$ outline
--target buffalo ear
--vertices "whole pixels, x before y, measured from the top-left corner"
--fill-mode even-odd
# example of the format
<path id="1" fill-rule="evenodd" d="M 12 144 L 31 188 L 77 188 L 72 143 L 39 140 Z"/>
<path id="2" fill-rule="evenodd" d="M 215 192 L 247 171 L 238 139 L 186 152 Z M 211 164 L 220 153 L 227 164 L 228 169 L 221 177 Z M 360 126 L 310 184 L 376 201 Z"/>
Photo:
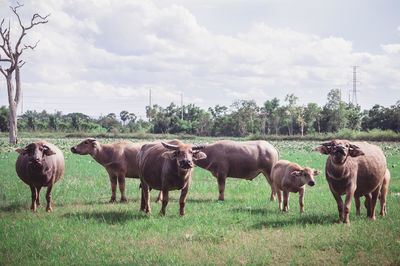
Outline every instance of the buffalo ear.
<path id="1" fill-rule="evenodd" d="M 22 148 L 19 148 L 15 149 L 16 152 L 22 155 L 24 155 L 26 152 L 26 150 Z"/>
<path id="2" fill-rule="evenodd" d="M 88 141 L 90 141 L 92 145 L 93 149 L 94 148 L 97 146 L 97 142 L 96 139 L 92 138 L 89 138 Z"/>
<path id="3" fill-rule="evenodd" d="M 319 146 L 313 149 L 313 151 L 316 151 L 322 153 L 320 154 L 324 154 L 329 155 L 330 153 L 330 149 L 326 146 L 323 145 Z"/>
<path id="4" fill-rule="evenodd" d="M 355 157 L 363 155 L 365 155 L 363 151 L 357 146 L 353 144 L 350 144 L 349 153 L 349 154 L 351 157 Z"/>
<path id="5" fill-rule="evenodd" d="M 177 158 L 176 155 L 175 151 L 166 151 L 162 153 L 161 156 L 163 158 L 173 160 Z"/>
<path id="6" fill-rule="evenodd" d="M 314 170 L 313 173 L 314 176 L 318 176 L 321 172 L 318 170 Z"/>
<path id="7" fill-rule="evenodd" d="M 295 177 L 299 176 L 303 173 L 302 172 L 301 170 L 294 170 L 296 171 L 292 171 L 290 174 L 290 176 Z"/>
<path id="8" fill-rule="evenodd" d="M 197 152 L 193 154 L 193 159 L 196 160 L 201 160 L 207 158 L 207 155 L 203 152 Z"/>
<path id="9" fill-rule="evenodd" d="M 45 145 L 43 145 L 44 150 L 43 151 L 46 156 L 50 156 L 56 154 L 54 151 L 47 146 Z"/>

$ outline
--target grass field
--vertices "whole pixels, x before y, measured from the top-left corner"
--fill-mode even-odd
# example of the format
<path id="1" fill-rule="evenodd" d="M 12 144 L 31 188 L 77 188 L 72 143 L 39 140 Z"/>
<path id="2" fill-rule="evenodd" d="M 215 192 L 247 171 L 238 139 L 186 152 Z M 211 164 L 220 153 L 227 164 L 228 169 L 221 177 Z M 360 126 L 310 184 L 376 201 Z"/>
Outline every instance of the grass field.
<path id="1" fill-rule="evenodd" d="M 66 174 L 53 188 L 54 213 L 45 213 L 45 191 L 41 195 L 41 206 L 36 214 L 30 211 L 30 189 L 15 174 L 15 162 L 17 155 L 6 143 L 6 139 L 0 139 L 0 265 L 125 265 L 183 265 L 268 264 L 279 265 L 296 264 L 319 265 L 323 264 L 382 265 L 400 265 L 400 143 L 377 143 L 384 149 L 392 177 L 388 199 L 388 216 L 372 222 L 367 220 L 364 207 L 360 217 L 355 216 L 354 202 L 350 216 L 351 226 L 336 223 L 338 219 L 336 204 L 328 188 L 324 175 L 318 176 L 316 186 L 307 188 L 305 195 L 305 214 L 299 215 L 298 194 L 291 194 L 289 213 L 280 213 L 276 202 L 269 202 L 270 188 L 262 175 L 251 181 L 232 179 L 227 180 L 224 202 L 218 202 L 217 181 L 208 172 L 199 168 L 195 169 L 192 186 L 189 191 L 185 217 L 179 217 L 178 191 L 170 193 L 171 198 L 165 218 L 158 215 L 160 205 L 152 202 L 152 215 L 148 216 L 139 211 L 139 180 L 128 179 L 126 183 L 129 203 L 107 204 L 111 194 L 108 177 L 105 170 L 90 157 L 70 154 L 69 148 L 79 140 L 50 140 L 63 149 L 66 160 Z M 323 170 L 326 157 L 310 151 L 318 142 L 276 141 L 273 143 L 279 151 L 282 158 Z M 152 191 L 152 199 L 156 198 L 156 192 Z M 24 144 L 30 139 L 23 139 Z"/>

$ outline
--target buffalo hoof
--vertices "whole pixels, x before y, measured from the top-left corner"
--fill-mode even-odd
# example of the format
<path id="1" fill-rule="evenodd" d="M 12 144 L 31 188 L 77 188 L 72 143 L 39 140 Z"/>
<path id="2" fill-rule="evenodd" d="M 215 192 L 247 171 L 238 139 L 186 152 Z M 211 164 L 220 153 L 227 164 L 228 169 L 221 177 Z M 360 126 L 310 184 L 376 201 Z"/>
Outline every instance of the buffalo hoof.
<path id="1" fill-rule="evenodd" d="M 127 198 L 121 198 L 120 202 L 123 203 L 127 203 L 128 202 Z"/>
<path id="2" fill-rule="evenodd" d="M 47 207 L 46 210 L 46 212 L 52 212 L 53 211 L 52 207 Z"/>
<path id="3" fill-rule="evenodd" d="M 111 198 L 109 202 L 110 203 L 115 203 L 116 201 L 116 199 L 115 198 Z"/>

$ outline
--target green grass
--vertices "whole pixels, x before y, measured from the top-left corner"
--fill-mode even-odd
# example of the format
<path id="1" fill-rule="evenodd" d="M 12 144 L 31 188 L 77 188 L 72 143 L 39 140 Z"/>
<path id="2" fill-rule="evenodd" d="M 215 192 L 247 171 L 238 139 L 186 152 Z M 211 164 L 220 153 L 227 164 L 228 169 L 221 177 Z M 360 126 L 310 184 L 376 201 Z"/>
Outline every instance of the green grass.
<path id="1" fill-rule="evenodd" d="M 65 151 L 66 174 L 53 188 L 54 213 L 45 213 L 44 190 L 41 194 L 42 207 L 35 214 L 30 211 L 30 190 L 15 174 L 16 153 L 2 139 L 0 144 L 0 265 L 123 265 L 214 265 L 237 264 L 296 264 L 319 265 L 323 264 L 388 265 L 400 265 L 400 145 L 396 143 L 377 143 L 384 149 L 392 176 L 388 201 L 388 216 L 384 218 L 379 217 L 373 222 L 367 221 L 365 208 L 360 217 L 355 216 L 354 204 L 350 214 L 351 226 L 338 224 L 336 205 L 323 175 L 317 178 L 317 186 L 306 188 L 305 201 L 305 214 L 299 215 L 298 194 L 291 194 L 289 213 L 280 213 L 276 202 L 269 202 L 270 189 L 262 175 L 251 181 L 232 179 L 227 180 L 224 202 L 217 202 L 217 181 L 208 172 L 199 168 L 195 169 L 192 186 L 189 191 L 185 217 L 179 217 L 178 205 L 179 191 L 172 192 L 166 217 L 159 217 L 160 205 L 152 202 L 153 213 L 149 216 L 139 212 L 139 180 L 127 179 L 128 204 L 107 204 L 111 195 L 107 172 L 88 156 L 73 155 L 67 149 L 79 140 L 51 140 Z M 278 148 L 282 158 L 323 170 L 326 157 L 310 151 L 318 142 L 276 141 L 274 145 Z M 31 140 L 23 139 L 21 146 Z M 157 195 L 154 190 L 152 194 L 153 201 Z"/>

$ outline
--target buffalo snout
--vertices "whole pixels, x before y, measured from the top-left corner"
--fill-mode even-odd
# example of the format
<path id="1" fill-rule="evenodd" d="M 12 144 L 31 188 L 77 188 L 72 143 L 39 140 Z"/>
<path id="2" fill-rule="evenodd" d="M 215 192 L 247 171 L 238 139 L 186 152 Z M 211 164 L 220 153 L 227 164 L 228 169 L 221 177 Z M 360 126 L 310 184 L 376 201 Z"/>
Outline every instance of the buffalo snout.
<path id="1" fill-rule="evenodd" d="M 71 147 L 71 152 L 73 153 L 77 153 L 76 147 Z"/>
<path id="2" fill-rule="evenodd" d="M 308 182 L 309 187 L 310 186 L 314 186 L 315 185 L 315 181 L 312 180 Z"/>
<path id="3" fill-rule="evenodd" d="M 184 169 L 188 169 L 193 167 L 193 162 L 187 159 L 179 161 L 179 166 Z"/>

